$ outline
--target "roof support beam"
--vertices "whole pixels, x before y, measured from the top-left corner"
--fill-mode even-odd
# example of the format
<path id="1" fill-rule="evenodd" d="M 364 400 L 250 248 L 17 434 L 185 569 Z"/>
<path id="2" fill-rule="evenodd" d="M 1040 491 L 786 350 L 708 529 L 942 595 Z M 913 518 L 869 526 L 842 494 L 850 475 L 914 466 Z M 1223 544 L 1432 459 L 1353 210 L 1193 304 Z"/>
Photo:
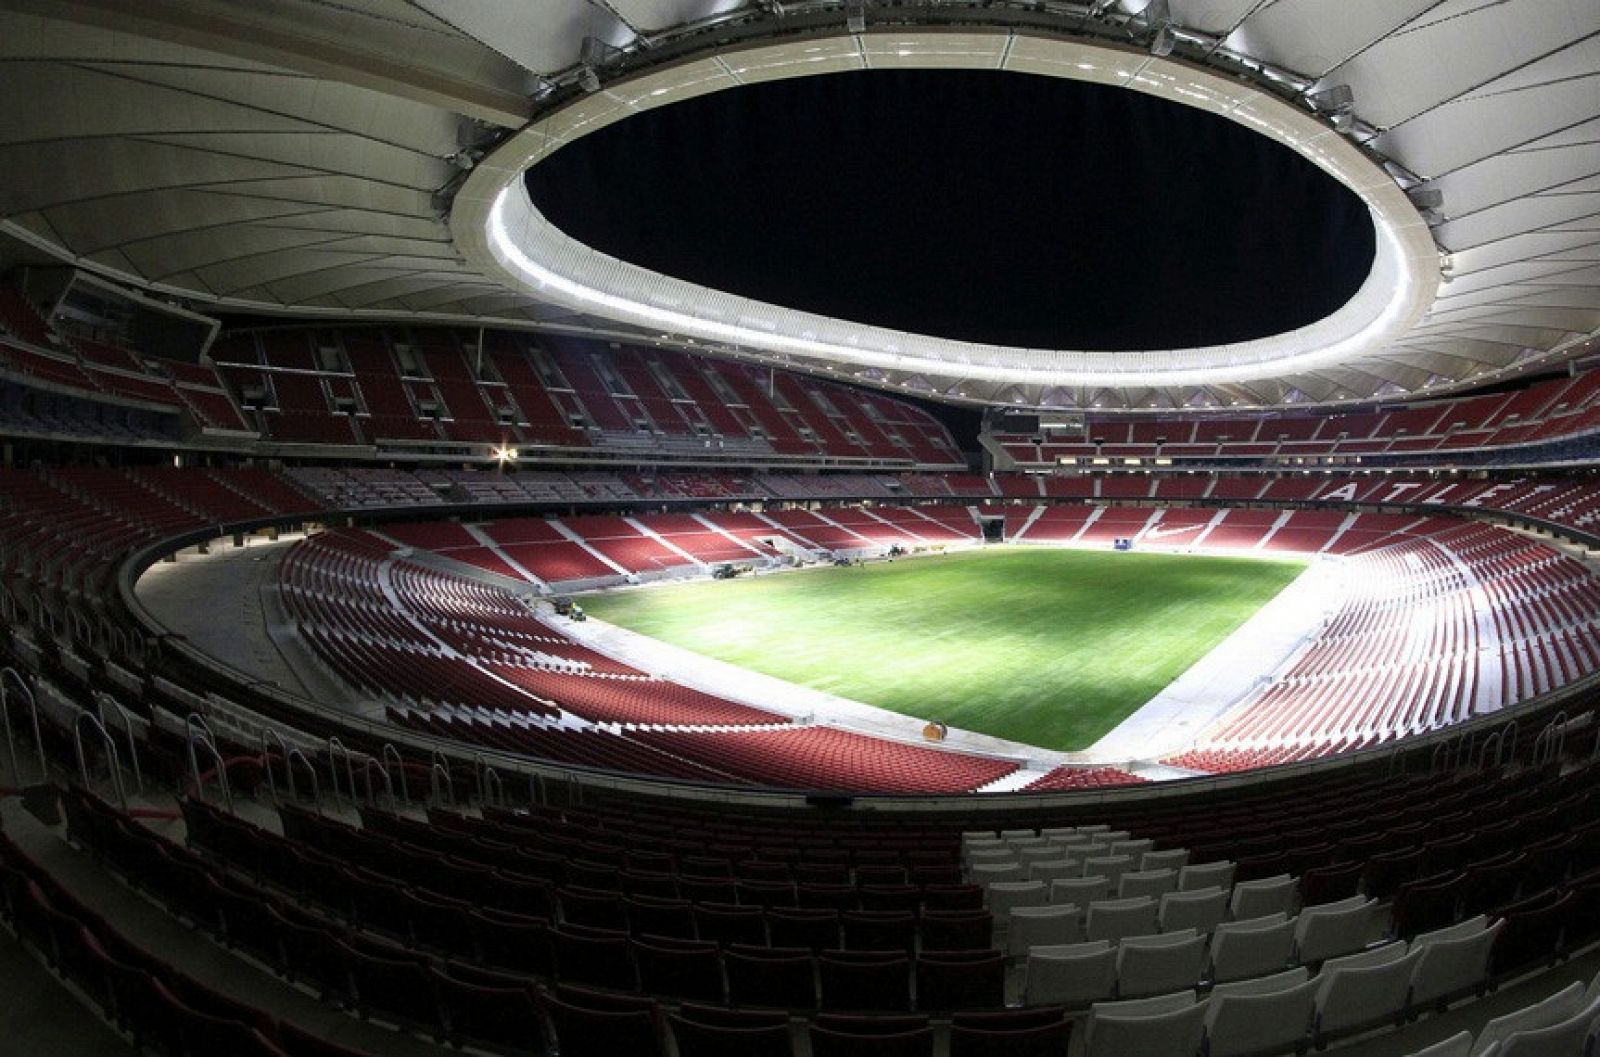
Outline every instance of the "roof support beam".
<path id="1" fill-rule="evenodd" d="M 172 0 L 23 0 L 0 0 L 0 8 L 52 19 L 72 21 L 210 51 L 363 88 L 452 111 L 506 128 L 520 128 L 531 117 L 531 101 L 519 94 L 413 65 L 378 53 L 360 50 L 344 41 L 334 41 L 300 33 L 283 21 L 268 24 L 231 16 L 224 5 L 200 5 Z"/>

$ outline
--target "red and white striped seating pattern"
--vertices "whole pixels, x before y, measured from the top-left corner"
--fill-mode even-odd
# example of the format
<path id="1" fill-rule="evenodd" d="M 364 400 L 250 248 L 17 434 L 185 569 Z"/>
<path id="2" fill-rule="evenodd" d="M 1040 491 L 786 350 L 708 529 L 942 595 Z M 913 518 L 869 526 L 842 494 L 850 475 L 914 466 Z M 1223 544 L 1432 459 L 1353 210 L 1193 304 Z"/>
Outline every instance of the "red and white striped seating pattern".
<path id="1" fill-rule="evenodd" d="M 644 743 L 761 784 L 784 787 L 847 790 L 858 789 L 893 793 L 970 791 L 1017 770 L 1015 762 L 890 741 L 828 727 L 798 726 L 780 730 L 713 732 L 649 731 L 637 735 Z"/>
<path id="2" fill-rule="evenodd" d="M 1541 381 L 1515 392 L 1440 400 L 1374 413 L 1315 415 L 1308 413 L 1224 417 L 1177 416 L 1135 420 L 1090 414 L 1082 438 L 1045 440 L 1024 434 L 995 433 L 992 440 L 1021 467 L 1053 466 L 1058 459 L 1109 456 L 1192 458 L 1265 457 L 1306 457 L 1477 450 L 1536 443 L 1600 430 L 1600 370 L 1591 370 L 1573 377 Z"/>
<path id="3" fill-rule="evenodd" d="M 1096 788 L 1143 783 L 1149 780 L 1119 768 L 1104 767 L 1061 766 L 1052 770 L 1023 787 L 1028 792 L 1040 792 Z"/>
<path id="4" fill-rule="evenodd" d="M 307 642 L 340 679 L 387 699 L 392 716 L 405 725 L 562 760 L 698 779 L 882 792 L 962 791 L 978 787 L 1017 769 L 1011 761 L 909 745 L 822 727 L 790 724 L 775 714 L 646 675 L 595 653 L 539 622 L 510 593 L 393 556 L 390 544 L 374 533 L 341 530 L 313 536 L 291 549 L 279 574 L 283 598 Z M 413 545 L 430 537 L 446 544 L 460 539 L 460 525 L 393 531 Z M 599 738 L 588 724 L 617 725 L 618 741 Z M 595 531 L 621 532 L 624 526 L 596 520 Z"/>
<path id="5" fill-rule="evenodd" d="M 1236 770 L 1362 748 L 1436 728 L 1539 695 L 1600 670 L 1600 583 L 1584 565 L 1544 544 L 1491 526 L 1434 518 L 1419 520 L 1395 517 L 1384 523 L 1397 531 L 1368 533 L 1374 538 L 1349 557 L 1345 568 L 1351 590 L 1341 607 L 1290 666 L 1198 740 L 1194 750 L 1170 758 L 1170 763 L 1202 770 Z"/>

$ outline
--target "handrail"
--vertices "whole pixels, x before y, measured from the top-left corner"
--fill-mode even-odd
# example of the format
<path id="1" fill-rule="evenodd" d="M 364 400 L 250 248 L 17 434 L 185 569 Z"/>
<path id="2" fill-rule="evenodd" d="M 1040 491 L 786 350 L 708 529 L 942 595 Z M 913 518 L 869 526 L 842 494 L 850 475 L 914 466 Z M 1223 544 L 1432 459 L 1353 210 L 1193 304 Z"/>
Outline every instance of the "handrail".
<path id="1" fill-rule="evenodd" d="M 107 637 L 111 645 L 113 654 L 119 658 L 128 658 L 132 653 L 130 645 L 131 633 L 106 621 Z"/>
<path id="2" fill-rule="evenodd" d="M 362 773 L 366 788 L 368 804 L 374 807 L 382 807 L 381 801 L 375 796 L 372 780 L 372 772 L 375 767 L 378 775 L 382 778 L 391 809 L 397 807 L 392 780 L 383 762 L 369 754 L 361 754 L 362 762 Z M 352 801 L 354 797 L 352 788 Z"/>
<path id="3" fill-rule="evenodd" d="M 1487 737 L 1478 753 L 1477 766 L 1478 771 L 1484 771 L 1489 769 L 1489 756 L 1492 748 L 1494 754 L 1494 765 L 1498 767 L 1500 762 L 1500 753 L 1503 740 L 1502 733 L 1497 731 Z"/>
<path id="4" fill-rule="evenodd" d="M 295 778 L 294 766 L 297 759 L 304 767 L 311 780 L 313 799 L 320 813 L 322 802 L 319 778 L 314 764 L 304 751 L 296 745 L 285 740 L 279 732 L 269 726 L 262 729 L 262 760 L 270 791 L 275 803 L 282 803 L 272 770 L 270 748 L 268 744 L 269 737 L 278 743 L 288 784 L 291 801 L 297 804 L 299 800 L 298 785 Z"/>
<path id="5" fill-rule="evenodd" d="M 36 700 L 33 691 L 27 684 L 23 676 L 16 668 L 8 666 L 0 670 L 0 725 L 4 725 L 12 776 L 19 785 L 24 784 L 9 719 L 9 696 L 11 692 L 7 683 L 8 677 L 27 700 L 35 744 L 37 750 L 40 774 L 38 780 L 41 785 L 48 781 L 48 765 L 41 733 Z"/>
<path id="6" fill-rule="evenodd" d="M 328 761 L 335 804 L 341 803 L 337 762 L 338 756 L 343 755 L 346 768 L 349 788 L 350 801 L 353 805 L 355 801 L 355 783 L 350 751 L 337 735 L 330 735 L 327 740 L 328 750 Z"/>
<path id="7" fill-rule="evenodd" d="M 439 763 L 430 763 L 430 803 L 446 803 L 453 809 L 456 805 L 452 780 L 447 768 Z M 441 787 L 445 794 L 445 798 L 440 796 Z M 440 783 L 441 775 L 443 780 L 442 787 Z"/>
<path id="8" fill-rule="evenodd" d="M 46 599 L 36 590 L 33 595 L 33 618 L 53 635 L 59 635 L 58 621 L 55 615 L 46 603 Z"/>
<path id="9" fill-rule="evenodd" d="M 395 765 L 399 769 L 402 800 L 406 806 L 410 806 L 409 786 L 404 759 L 399 750 L 393 743 L 385 742 L 381 749 L 382 765 L 386 778 L 390 778 L 390 796 L 393 803 L 392 776 L 389 771 L 391 754 Z"/>
<path id="10" fill-rule="evenodd" d="M 215 764 L 215 770 L 222 793 L 224 803 L 229 813 L 233 813 L 233 802 L 226 764 L 212 737 L 210 729 L 203 717 L 191 712 L 185 719 L 185 734 L 191 771 L 195 784 L 194 793 L 198 800 L 204 801 L 204 776 L 200 769 L 197 747 L 202 747 L 208 751 Z"/>
<path id="11" fill-rule="evenodd" d="M 286 759 L 286 773 L 291 777 L 291 795 L 297 795 L 297 791 L 293 781 L 293 765 L 296 760 L 300 761 L 311 779 L 313 800 L 320 814 L 323 804 L 319 777 L 315 766 L 311 758 L 298 746 L 290 745 Z"/>
<path id="12" fill-rule="evenodd" d="M 503 786 L 500 777 L 493 767 L 487 765 L 482 772 L 480 795 L 481 803 L 487 806 L 503 807 L 505 804 Z M 488 795 L 490 788 L 494 793 L 494 799 L 491 801 Z"/>
<path id="13" fill-rule="evenodd" d="M 83 743 L 82 733 L 86 720 L 90 727 L 99 737 L 104 746 L 113 786 L 121 809 L 126 813 L 128 804 L 115 742 L 95 714 L 84 710 L 79 710 L 74 720 L 73 731 L 75 750 L 82 782 L 86 790 L 93 787 L 87 755 Z"/>
<path id="14" fill-rule="evenodd" d="M 262 764 L 269 790 L 275 804 L 282 805 L 282 799 L 279 793 L 275 776 L 272 769 L 272 756 L 268 738 L 277 742 L 284 764 L 292 802 L 298 799 L 292 770 L 289 765 L 288 745 L 280 733 L 271 727 L 265 726 L 261 730 Z"/>
<path id="15" fill-rule="evenodd" d="M 89 620 L 75 609 L 68 609 L 67 613 L 70 624 L 71 637 L 74 642 L 92 645 L 97 644 L 93 626 Z"/>
<path id="16" fill-rule="evenodd" d="M 1553 760 L 1559 761 L 1564 751 L 1565 735 L 1565 728 L 1569 718 L 1567 712 L 1563 709 L 1557 713 L 1541 731 L 1535 741 L 1533 760 L 1534 766 L 1540 766 Z"/>
<path id="17" fill-rule="evenodd" d="M 1545 750 L 1549 740 L 1550 730 L 1548 726 L 1540 730 L 1534 741 L 1531 757 L 1531 764 L 1536 767 L 1540 766 L 1544 760 Z"/>
<path id="18" fill-rule="evenodd" d="M 1559 763 L 1564 754 L 1567 731 L 1567 727 L 1570 722 L 1570 717 L 1564 708 L 1552 720 L 1550 725 L 1555 732 L 1556 743 L 1554 747 L 1553 759 Z"/>
<path id="19" fill-rule="evenodd" d="M 132 713 L 108 693 L 102 691 L 96 693 L 97 715 L 103 727 L 107 726 L 105 708 L 107 704 L 111 704 L 115 714 L 120 716 L 126 736 L 130 761 L 135 781 L 136 792 L 141 796 L 145 792 L 135 736 Z"/>
<path id="20" fill-rule="evenodd" d="M 438 774 L 442 773 L 445 779 L 445 788 L 448 794 L 448 802 L 451 807 L 455 807 L 454 784 L 449 757 L 437 748 L 432 748 L 430 752 L 430 763 L 429 774 L 431 799 L 435 802 L 439 801 Z"/>
<path id="21" fill-rule="evenodd" d="M 1515 762 L 1520 733 L 1518 720 L 1510 720 L 1501 728 L 1501 732 L 1504 737 L 1502 744 L 1505 748 L 1505 762 Z"/>

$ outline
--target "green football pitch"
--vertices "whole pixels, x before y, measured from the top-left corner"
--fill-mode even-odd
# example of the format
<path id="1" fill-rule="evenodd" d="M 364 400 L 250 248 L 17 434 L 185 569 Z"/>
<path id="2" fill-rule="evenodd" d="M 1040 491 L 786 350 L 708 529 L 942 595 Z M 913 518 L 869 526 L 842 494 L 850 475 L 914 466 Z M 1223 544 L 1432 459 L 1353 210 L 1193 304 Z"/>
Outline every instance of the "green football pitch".
<path id="1" fill-rule="evenodd" d="M 693 651 L 787 680 L 901 713 L 1050 749 L 1084 749 L 1136 710 L 1254 614 L 1304 570 L 1304 560 L 1209 557 L 1023 547 L 995 547 L 941 556 L 614 592 L 583 599 L 586 610 L 604 620 Z"/>

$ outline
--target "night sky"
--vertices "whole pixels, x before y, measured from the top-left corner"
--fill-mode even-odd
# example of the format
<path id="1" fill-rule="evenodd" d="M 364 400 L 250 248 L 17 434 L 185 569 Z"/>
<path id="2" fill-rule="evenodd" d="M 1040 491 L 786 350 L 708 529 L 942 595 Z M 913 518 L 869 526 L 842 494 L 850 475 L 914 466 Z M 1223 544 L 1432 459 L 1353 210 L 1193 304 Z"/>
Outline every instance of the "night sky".
<path id="1" fill-rule="evenodd" d="M 559 151 L 527 174 L 533 201 L 561 229 L 597 249 L 669 275 L 766 301 L 859 322 L 947 337 L 1024 346 L 1101 349 L 1189 347 L 1255 338 L 1295 328 L 1330 314 L 1358 289 L 1373 259 L 1373 230 L 1359 199 L 1293 152 L 1225 119 L 1123 89 L 999 71 L 846 72 L 723 91 L 626 119 Z"/>

